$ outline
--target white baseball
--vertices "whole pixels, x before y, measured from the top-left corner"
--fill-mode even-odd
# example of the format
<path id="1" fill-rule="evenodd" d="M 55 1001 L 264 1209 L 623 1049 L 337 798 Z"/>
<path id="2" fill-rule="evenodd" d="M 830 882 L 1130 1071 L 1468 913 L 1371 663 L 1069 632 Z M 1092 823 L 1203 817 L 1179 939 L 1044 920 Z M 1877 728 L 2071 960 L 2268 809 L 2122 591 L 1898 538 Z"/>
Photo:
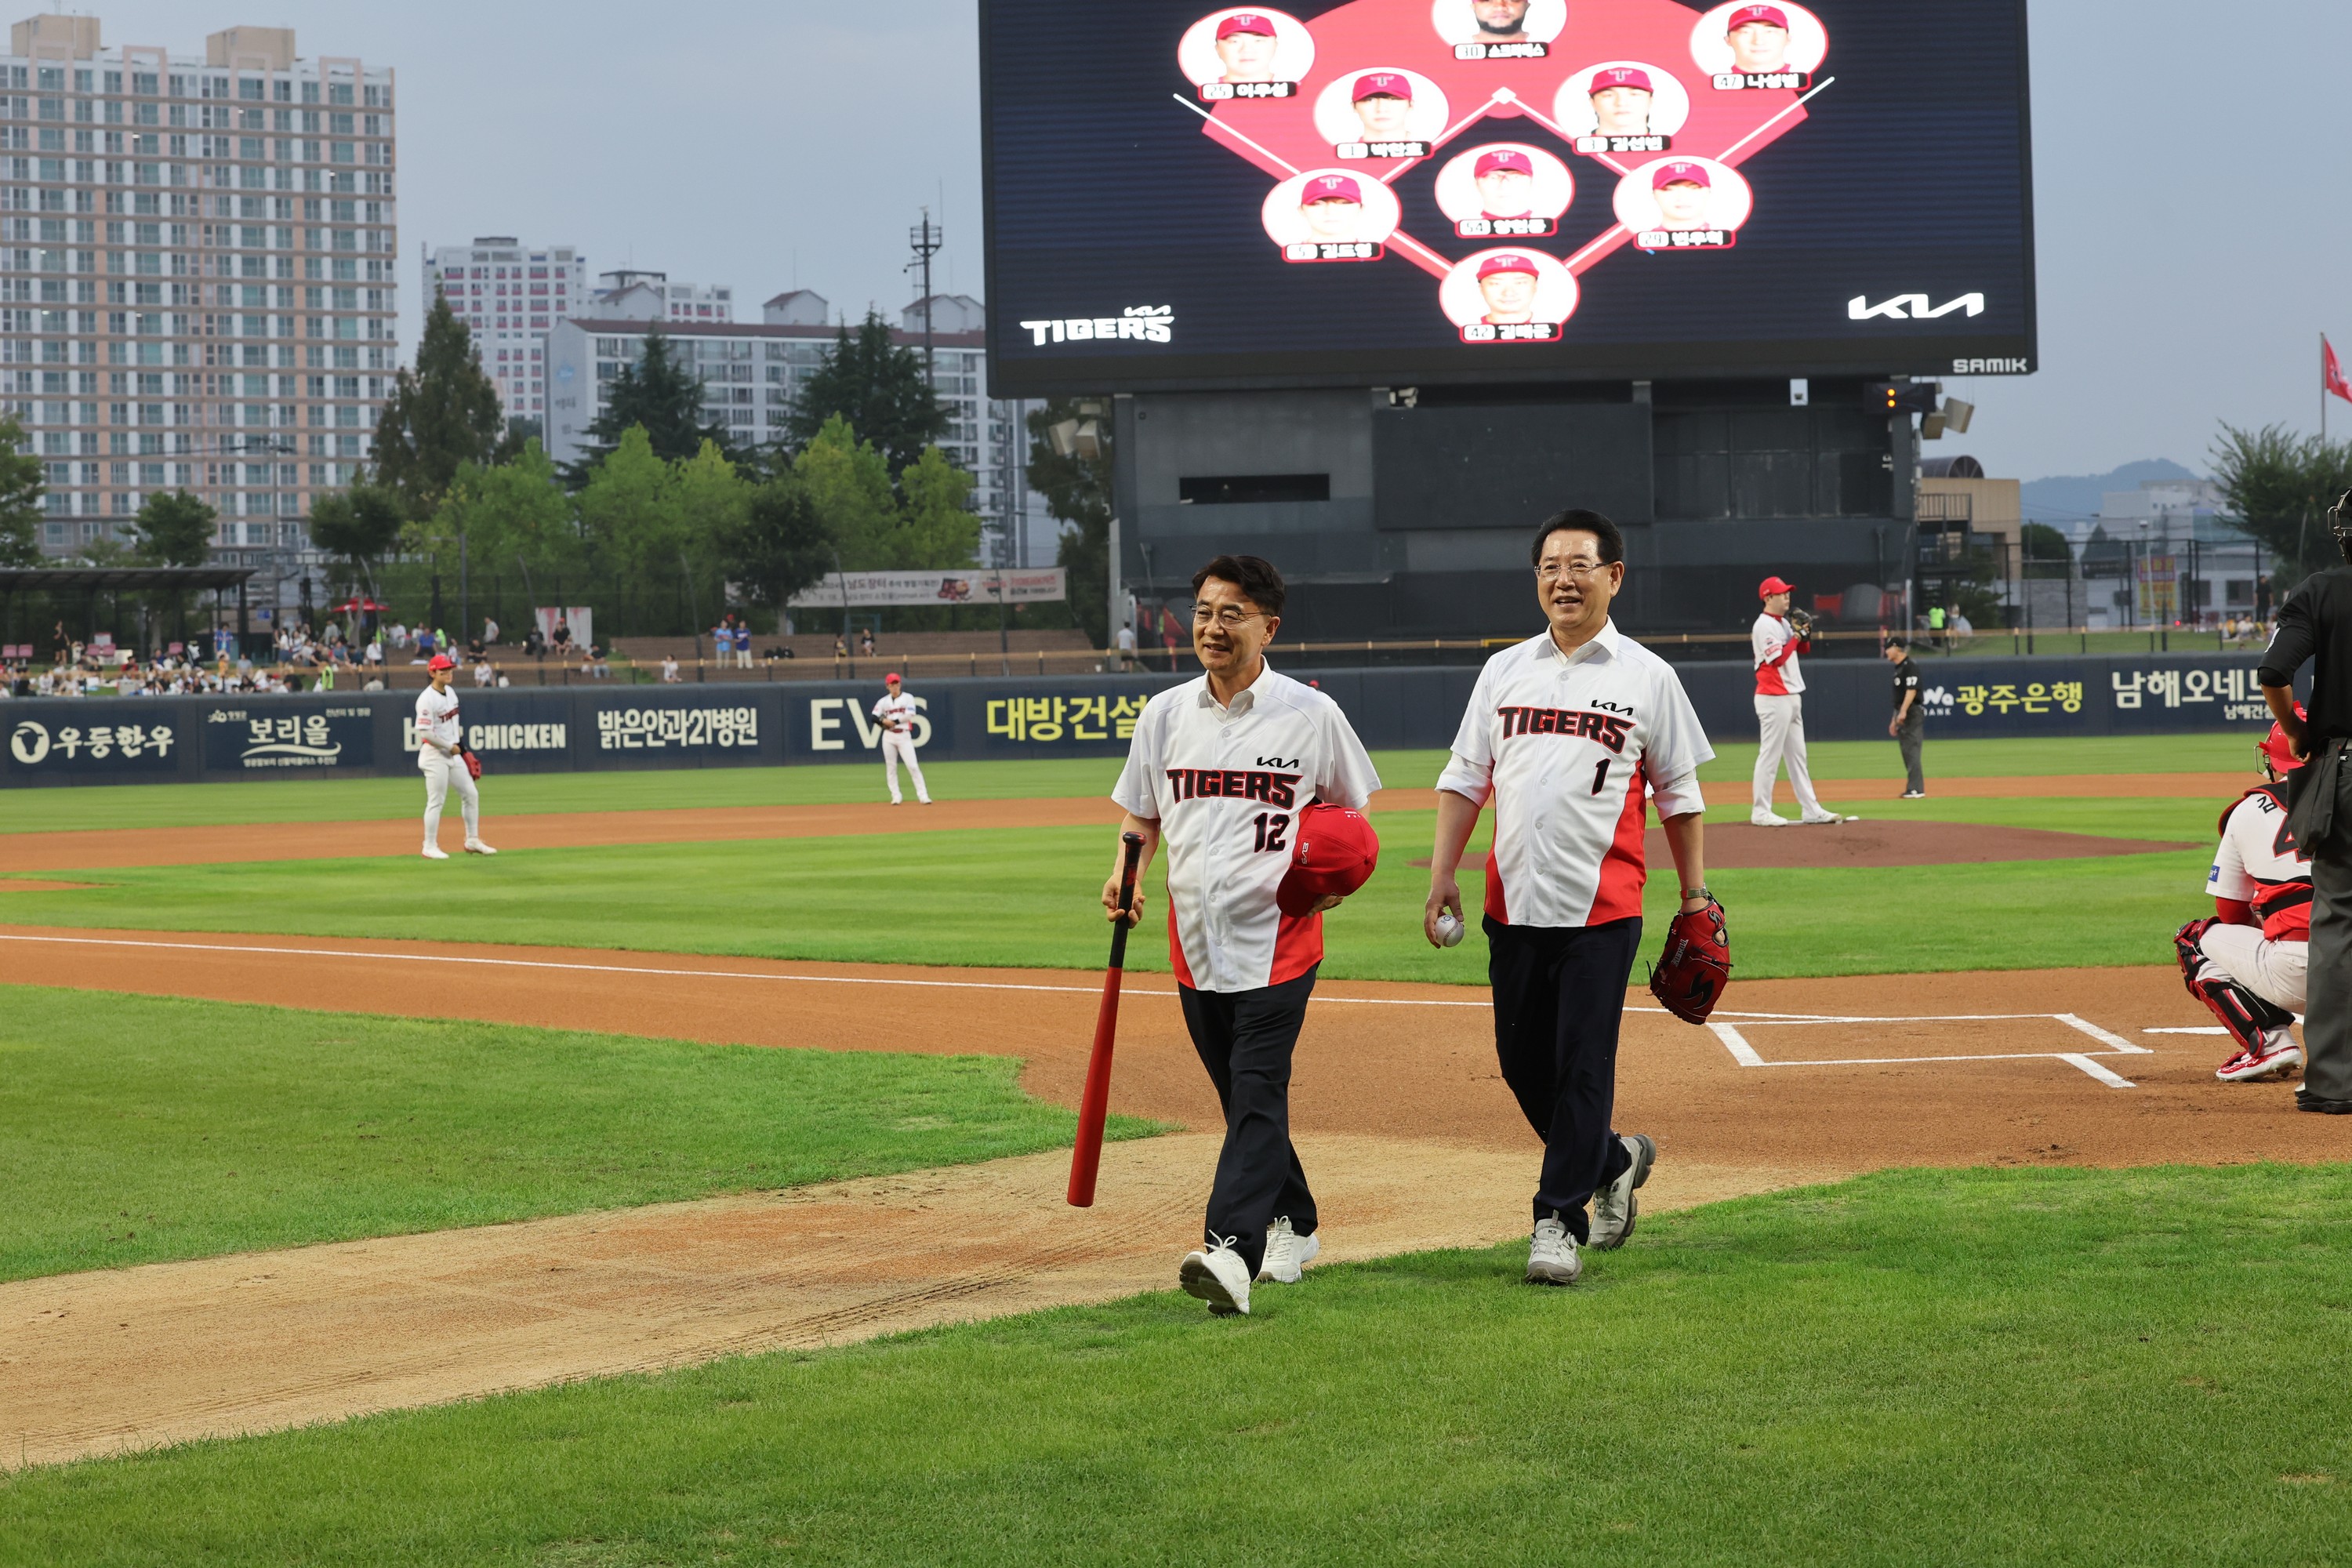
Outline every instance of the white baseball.
<path id="1" fill-rule="evenodd" d="M 1442 910 L 1437 917 L 1435 923 L 1436 933 L 1442 946 L 1449 948 L 1458 945 L 1464 938 L 1465 923 L 1449 910 Z"/>

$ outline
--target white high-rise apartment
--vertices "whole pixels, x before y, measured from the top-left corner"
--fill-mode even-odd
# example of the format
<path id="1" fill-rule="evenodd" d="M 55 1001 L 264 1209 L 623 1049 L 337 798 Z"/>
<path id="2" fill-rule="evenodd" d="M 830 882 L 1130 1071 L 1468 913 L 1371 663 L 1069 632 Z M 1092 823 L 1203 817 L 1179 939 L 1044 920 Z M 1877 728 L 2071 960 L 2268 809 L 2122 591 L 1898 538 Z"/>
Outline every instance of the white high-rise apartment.
<path id="1" fill-rule="evenodd" d="M 468 326 L 484 369 L 498 389 L 506 416 L 545 421 L 546 395 L 542 372 L 545 334 L 588 303 L 584 259 L 574 246 L 527 247 L 512 237 L 482 237 L 468 245 L 426 248 L 423 268 L 427 302 L 436 291 L 448 299 L 455 316 Z"/>
<path id="2" fill-rule="evenodd" d="M 670 322 L 723 324 L 734 321 L 731 287 L 672 282 L 664 272 L 625 268 L 600 274 L 592 312 L 601 320 L 659 320 Z"/>
<path id="3" fill-rule="evenodd" d="M 298 58 L 292 29 L 238 26 L 210 35 L 202 58 L 142 44 L 103 48 L 98 17 L 46 14 L 15 25 L 0 73 L 0 393 L 48 467 L 45 552 L 69 553 L 119 529 L 153 490 L 187 488 L 219 508 L 224 552 L 297 550 L 311 498 L 349 482 L 367 447 L 395 361 L 394 72 L 345 57 Z"/>

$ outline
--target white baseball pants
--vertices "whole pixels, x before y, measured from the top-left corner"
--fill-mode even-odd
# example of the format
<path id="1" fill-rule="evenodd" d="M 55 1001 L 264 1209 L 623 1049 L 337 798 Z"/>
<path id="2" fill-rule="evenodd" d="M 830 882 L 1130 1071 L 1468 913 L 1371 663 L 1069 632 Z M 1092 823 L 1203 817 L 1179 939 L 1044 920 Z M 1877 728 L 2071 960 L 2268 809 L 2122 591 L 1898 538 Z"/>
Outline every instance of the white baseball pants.
<path id="1" fill-rule="evenodd" d="M 447 756 L 428 743 L 420 747 L 419 767 L 425 777 L 427 794 L 424 822 L 424 843 L 436 844 L 447 793 L 454 786 L 459 795 L 467 841 L 478 838 L 479 804 L 478 788 L 461 756 Z"/>
<path id="2" fill-rule="evenodd" d="M 902 800 L 898 778 L 898 766 L 902 760 L 910 774 L 918 801 L 926 804 L 929 803 L 926 784 L 918 758 L 916 744 L 911 734 L 900 732 L 886 732 L 881 738 L 881 747 L 891 801 L 896 805 Z"/>
<path id="3" fill-rule="evenodd" d="M 2198 943 L 2200 951 L 2229 978 L 2275 1005 L 2299 1016 L 2306 1011 L 2307 942 L 2266 940 L 2255 926 L 2217 924 L 2209 927 Z"/>
<path id="4" fill-rule="evenodd" d="M 1808 768 L 1801 695 L 1773 696 L 1759 694 L 1753 700 L 1759 723 L 1760 743 L 1753 777 L 1753 810 L 1758 813 L 1771 813 L 1776 773 L 1784 762 L 1801 816 L 1823 814 L 1813 789 Z"/>

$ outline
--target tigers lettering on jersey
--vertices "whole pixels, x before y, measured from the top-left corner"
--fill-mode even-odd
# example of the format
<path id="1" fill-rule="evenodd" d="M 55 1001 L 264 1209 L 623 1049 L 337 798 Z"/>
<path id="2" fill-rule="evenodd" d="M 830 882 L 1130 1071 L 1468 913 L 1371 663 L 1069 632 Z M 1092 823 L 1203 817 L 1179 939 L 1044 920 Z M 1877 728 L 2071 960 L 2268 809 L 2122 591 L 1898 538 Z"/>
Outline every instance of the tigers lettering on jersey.
<path id="1" fill-rule="evenodd" d="M 1595 740 L 1612 752 L 1622 754 L 1633 725 L 1633 719 L 1586 710 L 1568 710 L 1509 706 L 1496 708 L 1504 738 L 1525 735 L 1552 735 Z"/>
<path id="2" fill-rule="evenodd" d="M 1297 787 L 1302 773 L 1249 770 L 1202 768 L 1171 768 L 1164 770 L 1175 800 L 1218 798 L 1261 802 L 1287 810 L 1297 805 Z"/>

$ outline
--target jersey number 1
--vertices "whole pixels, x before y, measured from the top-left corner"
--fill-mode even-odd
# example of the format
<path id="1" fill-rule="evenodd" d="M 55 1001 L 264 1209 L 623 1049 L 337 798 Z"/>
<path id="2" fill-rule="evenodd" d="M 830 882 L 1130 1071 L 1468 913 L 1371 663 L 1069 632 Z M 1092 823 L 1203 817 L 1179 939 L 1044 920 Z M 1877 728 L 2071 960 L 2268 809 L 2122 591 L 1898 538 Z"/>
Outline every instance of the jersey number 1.
<path id="1" fill-rule="evenodd" d="M 1271 814 L 1258 814 L 1255 819 L 1256 840 L 1255 847 L 1255 851 L 1281 851 L 1286 847 L 1284 838 L 1290 819 L 1287 815 Z"/>

